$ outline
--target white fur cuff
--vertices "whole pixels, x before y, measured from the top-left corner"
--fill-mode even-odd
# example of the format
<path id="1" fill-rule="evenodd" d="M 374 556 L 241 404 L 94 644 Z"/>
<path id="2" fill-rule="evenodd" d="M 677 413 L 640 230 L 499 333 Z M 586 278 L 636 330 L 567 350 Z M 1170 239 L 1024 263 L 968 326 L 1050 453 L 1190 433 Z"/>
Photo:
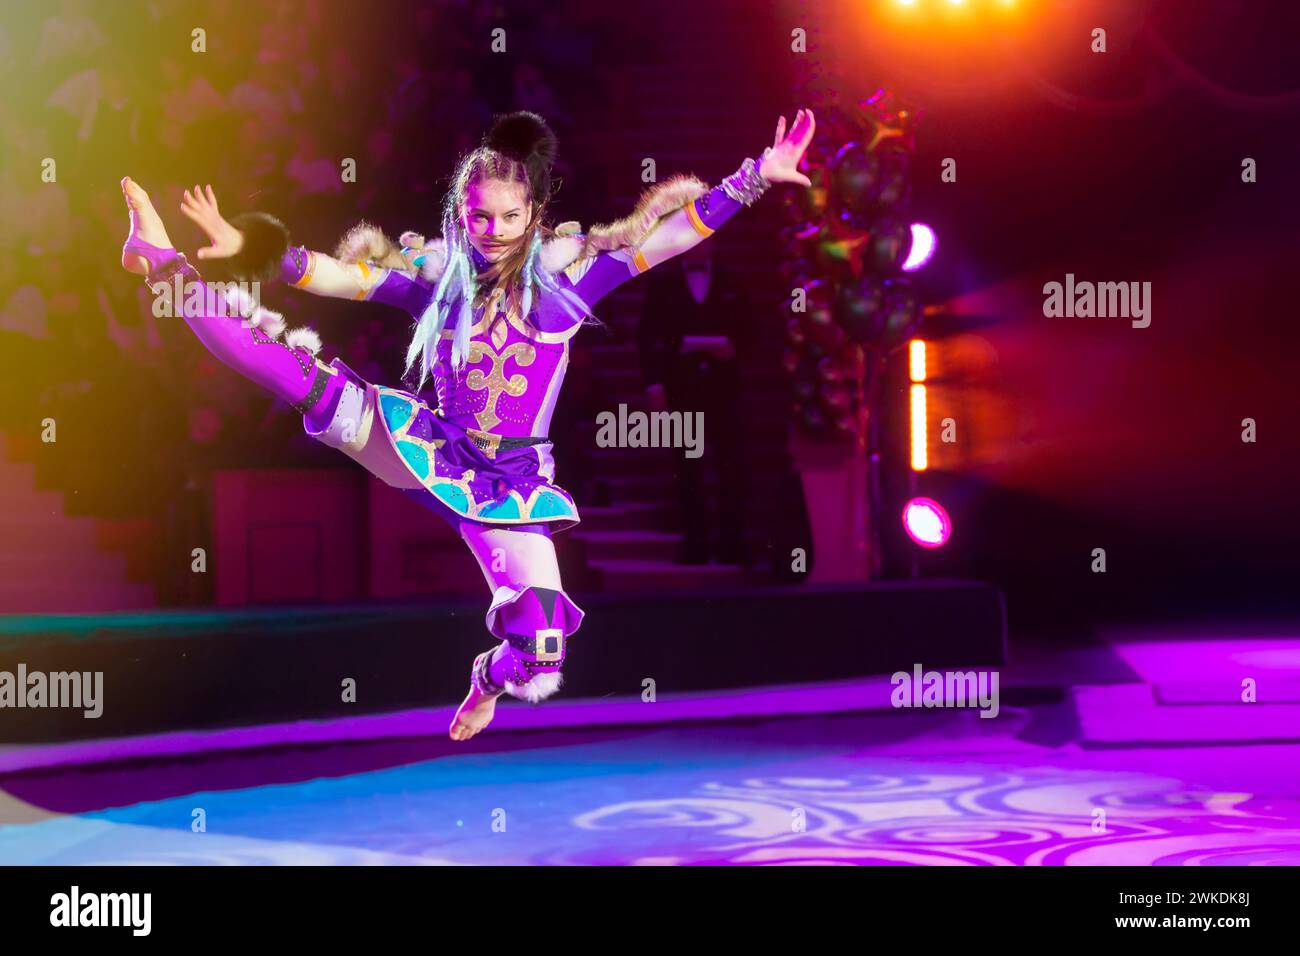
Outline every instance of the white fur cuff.
<path id="1" fill-rule="evenodd" d="M 542 266 L 545 271 L 552 274 L 559 272 L 578 259 L 582 251 L 584 241 L 576 236 L 558 236 L 549 240 L 543 245 L 539 257 Z"/>
<path id="2" fill-rule="evenodd" d="M 563 681 L 561 671 L 535 674 L 530 681 L 521 685 L 507 681 L 505 685 L 507 693 L 516 698 L 530 703 L 537 704 L 553 695 L 561 688 Z"/>

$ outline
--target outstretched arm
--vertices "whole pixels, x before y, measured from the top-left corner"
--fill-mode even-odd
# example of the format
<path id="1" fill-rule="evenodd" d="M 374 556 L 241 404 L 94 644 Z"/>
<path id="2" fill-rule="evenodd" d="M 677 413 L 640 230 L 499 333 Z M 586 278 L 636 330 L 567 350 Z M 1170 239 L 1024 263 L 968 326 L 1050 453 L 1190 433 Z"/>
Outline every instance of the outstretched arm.
<path id="1" fill-rule="evenodd" d="M 377 301 L 402 308 L 414 316 L 421 315 L 430 296 L 430 287 L 414 276 L 401 271 L 365 262 L 348 263 L 302 246 L 292 246 L 285 254 L 280 264 L 279 279 L 289 285 L 320 296 Z"/>
<path id="2" fill-rule="evenodd" d="M 302 246 L 292 246 L 282 255 L 276 277 L 287 284 L 314 294 L 328 297 L 378 301 L 401 308 L 416 317 L 422 313 L 430 294 L 430 286 L 416 276 L 399 270 L 364 262 L 346 262 Z M 200 259 L 233 258 L 247 246 L 245 234 L 221 216 L 213 188 L 209 185 L 204 192 L 196 185 L 192 191 L 184 190 L 182 212 L 199 226 L 212 244 L 197 251 Z"/>
<path id="3" fill-rule="evenodd" d="M 778 121 L 773 146 L 764 152 L 759 162 L 748 158 L 740 169 L 705 194 L 659 220 L 652 232 L 636 248 L 601 254 L 590 260 L 576 262 L 567 273 L 575 290 L 590 306 L 627 280 L 691 248 L 710 236 L 745 206 L 751 205 L 774 182 L 791 182 L 810 187 L 811 181 L 796 169 L 812 138 L 815 128 L 815 118 L 810 110 L 800 109 L 787 136 L 785 116 Z"/>
<path id="4" fill-rule="evenodd" d="M 779 117 L 772 147 L 764 152 L 760 162 L 755 163 L 757 178 L 750 171 L 748 162 L 734 175 L 715 187 L 705 196 L 664 218 L 640 247 L 640 258 L 644 264 L 643 271 L 684 252 L 703 241 L 744 206 L 752 204 L 771 183 L 793 182 L 810 187 L 811 181 L 796 169 L 812 138 L 815 128 L 815 118 L 810 110 L 800 109 L 787 137 L 785 116 Z"/>

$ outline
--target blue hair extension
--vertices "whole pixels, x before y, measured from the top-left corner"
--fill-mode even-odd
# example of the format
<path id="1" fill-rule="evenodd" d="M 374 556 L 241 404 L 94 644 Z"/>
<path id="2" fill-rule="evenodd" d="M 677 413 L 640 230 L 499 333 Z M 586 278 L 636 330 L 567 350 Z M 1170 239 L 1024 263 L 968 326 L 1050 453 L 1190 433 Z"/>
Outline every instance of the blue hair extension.
<path id="1" fill-rule="evenodd" d="M 453 338 L 451 360 L 453 372 L 467 364 L 472 327 L 474 323 L 473 304 L 477 294 L 477 285 L 476 273 L 468 251 L 462 251 L 460 258 L 459 294 L 460 298 L 459 316 Z"/>
<path id="2" fill-rule="evenodd" d="M 446 253 L 445 265 L 429 304 L 417 322 L 412 339 L 407 351 L 405 372 L 409 373 L 417 357 L 421 358 L 421 372 L 417 390 L 422 389 L 437 359 L 437 347 L 454 307 L 458 315 L 451 348 L 451 364 L 454 371 L 468 364 L 474 319 L 473 305 L 478 293 L 477 272 L 471 257 L 469 243 L 455 215 L 455 207 L 450 197 L 443 215 L 442 231 Z M 521 273 L 523 289 L 520 302 L 523 321 L 530 321 L 533 304 L 540 295 L 550 295 L 573 321 L 581 323 L 590 318 L 599 325 L 590 307 L 577 293 L 561 284 L 542 264 L 541 255 L 544 246 L 541 230 L 533 234 Z"/>
<path id="3" fill-rule="evenodd" d="M 535 275 L 537 258 L 542 245 L 540 230 L 535 231 L 522 271 L 524 286 L 521 305 L 522 314 L 525 318 L 530 315 L 533 299 L 533 289 L 536 279 Z"/>
<path id="4" fill-rule="evenodd" d="M 468 363 L 470 329 L 473 323 L 472 304 L 477 294 L 476 276 L 468 252 L 468 244 L 451 215 L 444 213 L 442 232 L 448 256 L 432 298 L 416 325 L 412 340 L 407 350 L 405 372 L 409 373 L 417 356 L 421 357 L 421 370 L 418 388 L 423 388 L 436 357 L 437 345 L 445 328 L 454 303 L 459 303 L 459 317 L 452 345 L 452 368 L 456 369 Z"/>

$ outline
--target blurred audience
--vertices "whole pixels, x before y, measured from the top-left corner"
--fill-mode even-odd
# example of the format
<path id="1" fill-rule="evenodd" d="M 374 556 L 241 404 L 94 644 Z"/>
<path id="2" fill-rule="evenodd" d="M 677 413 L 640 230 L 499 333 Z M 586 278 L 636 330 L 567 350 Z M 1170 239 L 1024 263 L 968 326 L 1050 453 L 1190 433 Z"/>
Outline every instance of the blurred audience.
<path id="1" fill-rule="evenodd" d="M 110 5 L 89 0 L 59 0 L 50 7 L 0 25 L 0 74 L 23 93 L 0 99 L 0 313 L 0 348 L 15 371 L 0 383 L 0 429 L 35 434 L 46 416 L 60 422 L 58 452 L 42 458 L 40 481 L 77 495 L 79 513 L 158 516 L 164 523 L 191 525 L 211 468 L 246 464 L 273 468 L 333 461 L 331 453 L 303 435 L 300 417 L 213 361 L 178 319 L 153 315 L 151 294 L 118 264 L 127 219 L 117 183 L 129 174 L 149 188 L 178 247 L 192 257 L 202 238 L 178 212 L 181 188 L 211 182 L 229 215 L 253 208 L 275 213 L 290 226 L 294 241 L 328 251 L 359 218 L 376 222 L 394 237 L 408 228 L 436 236 L 447 178 L 458 155 L 476 145 L 495 112 L 528 107 L 546 115 L 562 138 L 560 176 L 593 170 L 591 181 L 563 193 L 559 218 L 612 219 L 599 176 L 572 117 L 598 115 L 606 94 L 590 82 L 591 40 L 553 11 L 538 14 L 522 2 L 510 18 L 542 38 L 544 47 L 528 62 L 485 57 L 467 38 L 488 35 L 502 16 L 501 5 L 455 0 L 437 8 L 392 4 L 362 21 L 334 15 L 334 5 L 317 0 L 274 0 L 254 5 L 227 0 L 169 6 L 135 0 Z M 268 305 L 321 333 L 324 359 L 338 355 L 368 379 L 400 386 L 410 322 L 382 308 L 305 297 L 268 287 Z M 207 49 L 197 51 L 177 12 L 193 11 Z M 341 179 L 343 159 L 357 159 L 356 183 Z"/>

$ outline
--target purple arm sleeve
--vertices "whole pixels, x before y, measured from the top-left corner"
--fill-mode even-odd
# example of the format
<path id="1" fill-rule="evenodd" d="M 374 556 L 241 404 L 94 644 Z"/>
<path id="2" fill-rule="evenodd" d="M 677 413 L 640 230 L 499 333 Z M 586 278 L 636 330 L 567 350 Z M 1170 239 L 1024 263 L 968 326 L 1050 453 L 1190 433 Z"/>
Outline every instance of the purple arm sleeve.
<path id="1" fill-rule="evenodd" d="M 635 249 L 597 254 L 589 267 L 575 280 L 569 281 L 567 274 L 563 278 L 588 305 L 593 305 L 616 288 L 650 267 Z M 689 204 L 688 215 L 699 234 L 706 237 L 733 217 L 744 205 L 727 194 L 721 186 L 715 187 Z"/>
<path id="2" fill-rule="evenodd" d="M 381 302 L 402 309 L 416 319 L 422 316 L 433 295 L 434 288 L 422 279 L 397 270 L 389 270 L 388 275 L 371 292 L 368 300 Z"/>
<path id="3" fill-rule="evenodd" d="M 577 280 L 571 280 L 568 273 L 559 274 L 560 283 L 572 289 L 589 306 L 593 306 L 613 290 L 637 274 L 631 260 L 616 252 L 602 252 L 593 257 L 590 264 Z"/>
<path id="4" fill-rule="evenodd" d="M 399 308 L 416 318 L 422 315 L 433 293 L 433 287 L 423 279 L 398 270 L 385 269 L 386 275 L 368 290 L 361 290 L 356 298 L 367 301 L 376 301 Z M 286 284 L 311 291 L 310 286 L 317 264 L 317 254 L 300 245 L 288 249 L 281 261 L 279 277 Z M 368 266 L 369 271 L 384 267 Z"/>
<path id="5" fill-rule="evenodd" d="M 307 274 L 311 255 L 310 251 L 302 246 L 293 246 L 286 251 L 281 261 L 279 276 L 279 280 L 289 285 L 299 285 Z"/>

